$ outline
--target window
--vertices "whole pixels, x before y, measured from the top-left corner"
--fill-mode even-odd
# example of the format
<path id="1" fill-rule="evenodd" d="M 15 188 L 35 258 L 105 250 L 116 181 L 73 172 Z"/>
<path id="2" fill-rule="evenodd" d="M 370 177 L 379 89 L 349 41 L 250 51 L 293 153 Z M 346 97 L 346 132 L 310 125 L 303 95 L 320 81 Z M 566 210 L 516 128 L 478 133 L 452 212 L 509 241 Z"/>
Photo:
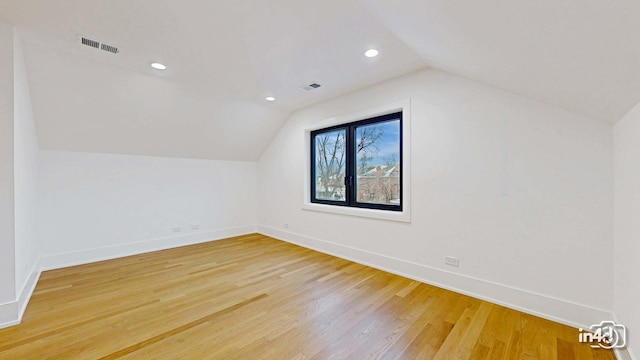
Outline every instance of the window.
<path id="1" fill-rule="evenodd" d="M 398 112 L 354 122 L 311 131 L 311 177 L 311 202 L 332 205 L 385 210 L 403 211 L 402 194 L 403 174 L 402 167 L 402 112 Z"/>

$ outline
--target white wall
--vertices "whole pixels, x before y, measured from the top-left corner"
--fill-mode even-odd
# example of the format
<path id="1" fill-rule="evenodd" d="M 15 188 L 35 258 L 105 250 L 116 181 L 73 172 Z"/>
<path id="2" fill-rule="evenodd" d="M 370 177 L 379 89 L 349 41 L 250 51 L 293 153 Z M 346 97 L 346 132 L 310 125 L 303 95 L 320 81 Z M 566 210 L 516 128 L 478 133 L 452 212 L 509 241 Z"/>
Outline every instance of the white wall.
<path id="1" fill-rule="evenodd" d="M 16 295 L 21 295 L 29 277 L 33 272 L 39 253 L 37 245 L 37 230 L 39 226 L 37 218 L 38 198 L 37 178 L 39 149 L 31 102 L 30 92 L 20 39 L 17 32 L 14 33 L 14 161 L 15 234 L 15 247 Z"/>
<path id="2" fill-rule="evenodd" d="M 256 231 L 257 218 L 257 163 L 68 152 L 40 151 L 32 107 L 30 89 L 20 39 L 12 27 L 0 24 L 0 170 L 0 297 L 0 327 L 12 325 L 19 322 L 38 279 L 39 271 L 218 239 Z M 173 227 L 180 227 L 182 231 L 174 232 Z"/>
<path id="3" fill-rule="evenodd" d="M 14 227 L 14 155 L 13 148 L 14 134 L 13 59 L 13 28 L 0 22 L 0 305 L 10 302 L 15 301 L 15 250 Z M 3 316 L 2 306 L 0 309 L 0 322 L 2 322 Z"/>
<path id="4" fill-rule="evenodd" d="M 587 325 L 602 320 L 612 308 L 612 137 L 611 126 L 583 116 L 442 72 L 427 70 L 386 82 L 294 113 L 264 153 L 259 163 L 259 231 L 287 240 L 360 261 L 575 325 Z M 412 223 L 408 224 L 300 210 L 303 202 L 306 153 L 304 131 L 322 120 L 410 97 L 412 116 Z M 445 255 L 460 257 L 460 268 L 444 266 Z"/>
<path id="5" fill-rule="evenodd" d="M 614 296 L 614 310 L 619 321 L 627 327 L 629 351 L 640 356 L 640 308 L 638 300 L 640 296 L 640 223 L 640 103 L 624 117 L 615 124 L 614 131 Z"/>
<path id="6" fill-rule="evenodd" d="M 215 239 L 255 231 L 257 204 L 257 164 L 253 162 L 237 162 L 52 151 L 41 151 L 40 182 L 40 246 L 43 256 L 43 267 L 48 268 L 92 261 Z M 174 226 L 183 227 L 180 233 L 171 231 Z M 197 224 L 200 228 L 195 231 L 190 227 Z"/>

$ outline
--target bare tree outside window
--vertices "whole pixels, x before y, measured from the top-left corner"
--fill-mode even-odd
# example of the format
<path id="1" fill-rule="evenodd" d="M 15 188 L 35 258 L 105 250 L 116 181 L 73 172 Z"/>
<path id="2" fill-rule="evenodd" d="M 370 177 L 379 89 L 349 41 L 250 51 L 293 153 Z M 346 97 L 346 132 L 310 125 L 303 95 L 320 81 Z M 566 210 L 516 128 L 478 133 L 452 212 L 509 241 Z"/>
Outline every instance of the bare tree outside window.
<path id="1" fill-rule="evenodd" d="M 346 168 L 345 166 L 346 130 L 339 130 L 337 131 L 320 134 L 315 137 L 316 145 L 316 172 L 317 176 L 316 195 L 317 198 L 327 200 L 345 200 L 345 185 L 344 181 Z"/>

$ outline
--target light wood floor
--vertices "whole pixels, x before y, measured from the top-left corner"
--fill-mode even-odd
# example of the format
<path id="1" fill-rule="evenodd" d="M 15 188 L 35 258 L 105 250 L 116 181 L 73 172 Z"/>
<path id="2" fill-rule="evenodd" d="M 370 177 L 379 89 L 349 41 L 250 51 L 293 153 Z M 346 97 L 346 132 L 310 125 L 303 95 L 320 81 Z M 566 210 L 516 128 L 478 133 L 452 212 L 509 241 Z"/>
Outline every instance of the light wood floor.
<path id="1" fill-rule="evenodd" d="M 577 343 L 578 330 L 566 326 L 303 248 L 260 235 L 250 235 L 208 243 L 46 272 L 41 277 L 21 325 L 0 330 L 0 359 L 354 359 L 380 358 L 387 359 L 615 359 L 613 353 Z"/>

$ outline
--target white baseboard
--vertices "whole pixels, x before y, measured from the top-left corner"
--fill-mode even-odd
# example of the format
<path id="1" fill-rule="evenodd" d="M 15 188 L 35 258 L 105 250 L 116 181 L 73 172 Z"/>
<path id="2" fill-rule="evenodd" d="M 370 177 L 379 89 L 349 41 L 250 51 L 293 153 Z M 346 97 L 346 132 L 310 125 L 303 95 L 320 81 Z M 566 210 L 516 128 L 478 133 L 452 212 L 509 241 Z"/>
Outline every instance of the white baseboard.
<path id="1" fill-rule="evenodd" d="M 620 360 L 634 360 L 638 359 L 635 357 L 633 352 L 630 346 L 629 340 L 627 337 L 627 343 L 625 348 L 621 349 L 614 349 L 615 354 L 617 359 Z M 613 319 L 615 323 L 620 324 L 622 323 L 624 325 L 618 318 L 616 313 L 614 311 L 613 314 Z M 627 330 L 628 332 L 628 327 Z"/>
<path id="2" fill-rule="evenodd" d="M 0 329 L 19 324 L 39 279 L 41 272 L 56 269 L 123 257 L 201 243 L 255 233 L 257 229 L 255 225 L 231 228 L 153 239 L 99 248 L 89 249 L 73 252 L 42 256 L 36 262 L 29 277 L 23 287 L 16 301 L 0 305 Z"/>
<path id="3" fill-rule="evenodd" d="M 47 255 L 40 258 L 40 270 L 44 271 L 102 261 L 161 250 L 207 242 L 237 236 L 244 235 L 256 232 L 256 226 L 253 225 L 231 228 L 187 234 L 127 243 L 104 247 L 84 250 L 73 252 Z"/>
<path id="4" fill-rule="evenodd" d="M 20 322 L 34 291 L 41 274 L 40 265 L 40 259 L 38 259 L 34 265 L 27 280 L 24 285 L 18 297 L 18 308 L 17 306 L 18 314 L 18 322 Z"/>
<path id="5" fill-rule="evenodd" d="M 587 328 L 591 325 L 612 317 L 611 312 L 581 304 L 481 279 L 454 273 L 432 267 L 395 258 L 302 235 L 280 230 L 269 226 L 258 225 L 257 231 L 262 234 L 318 251 L 412 279 L 507 307 L 533 315 L 577 328 Z"/>
<path id="6" fill-rule="evenodd" d="M 614 349 L 614 351 L 615 355 L 618 360 L 634 360 L 636 359 L 632 354 L 631 350 L 627 347 L 623 349 Z"/>
<path id="7" fill-rule="evenodd" d="M 18 296 L 18 300 L 16 301 L 0 305 L 0 329 L 19 324 L 20 322 L 35 288 L 41 273 L 39 269 L 39 261 L 36 261 L 27 280 L 24 284 Z"/>
<path id="8" fill-rule="evenodd" d="M 0 329 L 3 328 L 19 324 L 18 309 L 18 302 L 12 302 L 7 303 L 3 304 L 0 304 Z"/>

